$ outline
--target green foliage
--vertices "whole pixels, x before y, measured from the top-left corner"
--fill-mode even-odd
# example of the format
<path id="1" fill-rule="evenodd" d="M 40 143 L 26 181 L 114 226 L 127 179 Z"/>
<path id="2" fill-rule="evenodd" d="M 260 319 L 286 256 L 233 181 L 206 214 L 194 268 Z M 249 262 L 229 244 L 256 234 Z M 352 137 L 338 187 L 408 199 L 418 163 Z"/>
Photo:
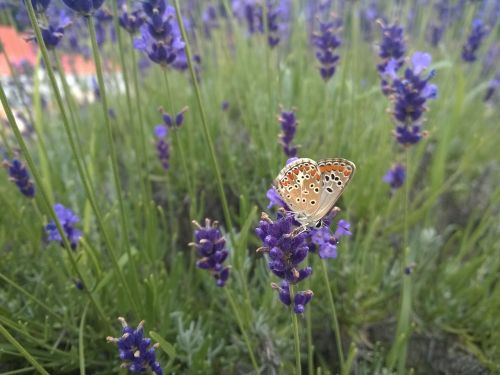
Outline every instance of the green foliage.
<path id="1" fill-rule="evenodd" d="M 0 169 L 0 369 L 1 373 L 31 373 L 40 367 L 51 373 L 107 374 L 119 370 L 117 349 L 105 341 L 106 336 L 119 336 L 116 317 L 123 316 L 133 325 L 144 319 L 146 331 L 159 346 L 158 357 L 166 373 L 213 374 L 251 373 L 255 367 L 249 354 L 250 347 L 263 374 L 287 374 L 293 371 L 295 359 L 291 317 L 269 285 L 276 278 L 268 272 L 266 259 L 254 252 L 261 245 L 254 234 L 260 212 L 267 206 L 266 192 L 286 160 L 277 139 L 280 131 L 276 116 L 281 107 L 296 107 L 299 124 L 295 142 L 300 145 L 299 156 L 312 158 L 343 157 L 356 162 L 358 172 L 338 204 L 341 217 L 351 221 L 354 235 L 340 244 L 338 259 L 327 261 L 326 266 L 337 309 L 346 361 L 354 374 L 389 374 L 387 359 L 392 343 L 399 340 L 394 333 L 400 301 L 405 197 L 402 189 L 391 196 L 381 177 L 402 155 L 393 138 L 387 98 L 380 93 L 376 51 L 361 37 L 354 3 L 347 11 L 339 69 L 331 82 L 325 84 L 319 75 L 302 16 L 295 19 L 289 41 L 270 51 L 263 36 L 247 38 L 243 29 L 236 29 L 229 44 L 224 27 L 214 30 L 211 40 L 200 36 L 190 46 L 203 57 L 200 87 L 208 134 L 212 138 L 234 231 L 226 234 L 232 267 L 227 293 L 216 287 L 209 274 L 195 267 L 191 220 L 217 219 L 228 230 L 195 91 L 187 73 L 166 70 L 171 94 L 167 93 L 162 68 L 154 67 L 138 77 L 139 93 L 132 84 L 137 56 L 125 37 L 123 51 L 133 109 L 114 80 L 121 80 L 120 72 L 105 71 L 108 105 L 117 115 L 108 119 L 116 154 L 112 157 L 101 103 L 77 104 L 64 98 L 68 129 L 54 99 L 48 111 L 40 111 L 40 91 L 35 90 L 35 135 L 24 135 L 25 142 L 40 177 L 36 200 L 28 201 Z M 445 338 L 470 354 L 471 360 L 493 372 L 499 371 L 500 251 L 499 107 L 482 101 L 489 77 L 482 75 L 480 64 L 466 65 L 459 58 L 459 41 L 448 38 L 441 49 L 432 48 L 423 38 L 426 13 L 418 12 L 417 30 L 406 38 L 411 51 L 424 50 L 432 53 L 440 97 L 431 103 L 425 126 L 430 135 L 409 151 L 409 260 L 414 262 L 409 333 L 419 337 Z M 306 319 L 298 319 L 303 368 L 310 359 L 321 374 L 338 372 L 337 350 L 330 318 L 330 307 L 319 258 L 313 258 L 310 288 L 316 293 L 306 312 L 311 315 L 313 358 L 307 358 Z M 79 214 L 83 238 L 75 252 L 44 241 L 43 228 L 53 217 L 40 195 L 43 188 L 51 205 L 59 201 Z M 165 172 L 155 158 L 153 127 L 160 122 L 159 105 L 174 112 L 188 105 L 184 127 L 170 131 L 171 167 Z M 410 339 L 407 368 L 436 370 L 432 363 L 420 364 L 411 356 L 418 348 Z M 118 62 L 117 46 L 107 45 L 101 50 L 102 60 Z M 10 131 L 4 131 L 10 148 L 19 149 L 18 141 Z M 498 41 L 498 26 L 485 42 Z M 142 126 L 145 130 L 146 150 L 141 146 Z M 85 292 L 74 286 L 81 276 Z M 230 102 L 228 112 L 221 110 L 223 100 Z M 75 148 L 69 143 L 68 134 L 76 138 Z M 85 169 L 78 171 L 77 159 Z"/>

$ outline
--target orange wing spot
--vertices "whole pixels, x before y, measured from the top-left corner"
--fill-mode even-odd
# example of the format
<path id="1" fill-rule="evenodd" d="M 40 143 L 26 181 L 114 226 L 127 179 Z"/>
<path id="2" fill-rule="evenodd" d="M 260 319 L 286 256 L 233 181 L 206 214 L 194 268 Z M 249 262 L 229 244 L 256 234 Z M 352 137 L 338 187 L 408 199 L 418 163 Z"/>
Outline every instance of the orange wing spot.
<path id="1" fill-rule="evenodd" d="M 315 169 L 311 169 L 313 170 L 310 172 L 311 176 L 315 176 L 316 174 L 316 170 Z"/>
<path id="2" fill-rule="evenodd" d="M 339 172 L 342 172 L 345 168 L 343 166 L 339 166 L 338 169 Z"/>
<path id="3" fill-rule="evenodd" d="M 336 164 L 334 164 L 332 169 L 333 171 L 337 171 L 339 166 Z"/>
<path id="4" fill-rule="evenodd" d="M 320 181 L 321 178 L 320 175 L 318 175 L 314 178 L 318 181 Z"/>
<path id="5" fill-rule="evenodd" d="M 296 167 L 295 169 L 294 167 L 293 172 L 294 173 L 297 175 L 298 175 L 299 171 Z"/>
<path id="6" fill-rule="evenodd" d="M 351 171 L 349 170 L 345 170 L 343 174 L 345 175 L 343 176 L 347 176 L 346 177 L 350 175 L 351 173 Z"/>
<path id="7" fill-rule="evenodd" d="M 328 172 L 332 171 L 334 167 L 335 166 L 329 165 L 327 165 L 326 170 Z"/>
<path id="8" fill-rule="evenodd" d="M 295 177 L 292 172 L 289 172 L 287 175 L 288 179 L 292 181 L 293 181 L 294 177 Z"/>

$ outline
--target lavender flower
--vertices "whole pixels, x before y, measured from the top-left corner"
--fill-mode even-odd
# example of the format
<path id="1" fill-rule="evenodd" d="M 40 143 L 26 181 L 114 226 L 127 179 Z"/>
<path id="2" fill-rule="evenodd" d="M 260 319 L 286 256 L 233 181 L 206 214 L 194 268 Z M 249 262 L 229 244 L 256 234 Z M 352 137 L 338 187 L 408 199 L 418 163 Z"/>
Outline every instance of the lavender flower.
<path id="1" fill-rule="evenodd" d="M 294 312 L 299 315 L 305 311 L 305 305 L 309 303 L 313 296 L 313 292 L 310 290 L 298 292 L 294 297 Z M 275 283 L 271 283 L 272 288 L 278 291 L 278 295 L 281 302 L 287 306 L 290 306 L 292 303 L 289 286 L 288 282 L 283 280 L 279 285 Z"/>
<path id="2" fill-rule="evenodd" d="M 83 16 L 89 16 L 97 10 L 104 4 L 104 0 L 63 0 L 64 4 L 74 11 L 78 13 Z"/>
<path id="3" fill-rule="evenodd" d="M 185 107 L 175 114 L 175 118 L 167 112 L 161 107 L 160 106 L 159 111 L 162 115 L 163 121 L 165 125 L 169 128 L 176 127 L 181 127 L 184 122 L 185 117 L 185 113 L 188 109 L 188 107 Z"/>
<path id="4" fill-rule="evenodd" d="M 278 120 L 281 124 L 282 132 L 279 137 L 280 137 L 280 141 L 283 147 L 284 153 L 289 157 L 293 157 L 297 156 L 298 146 L 292 146 L 292 142 L 296 132 L 298 123 L 296 119 L 295 110 L 289 111 L 282 110 Z"/>
<path id="5" fill-rule="evenodd" d="M 403 29 L 398 24 L 386 25 L 380 21 L 379 22 L 382 28 L 383 38 L 379 48 L 379 56 L 382 60 L 382 62 L 376 66 L 381 76 L 385 75 L 388 68 L 397 73 L 404 63 L 404 57 L 406 50 Z M 390 94 L 389 85 L 388 81 L 383 78 L 381 82 L 382 92 L 386 95 Z"/>
<path id="6" fill-rule="evenodd" d="M 130 34 L 134 34 L 138 32 L 141 26 L 144 24 L 145 20 L 144 16 L 141 10 L 135 10 L 129 13 L 128 13 L 125 5 L 124 5 L 122 14 L 119 17 L 119 25 L 124 29 Z"/>
<path id="7" fill-rule="evenodd" d="M 427 69 L 432 60 L 431 54 L 420 52 L 415 52 L 411 58 L 412 69 L 406 68 L 403 78 L 399 78 L 396 73 L 396 65 L 392 59 L 387 65 L 384 75 L 387 81 L 392 80 L 392 84 L 388 86 L 392 94 L 392 98 L 394 105 L 392 113 L 397 125 L 395 132 L 396 139 L 400 144 L 404 145 L 417 144 L 425 134 L 422 130 L 423 114 L 427 109 L 425 105 L 428 99 L 435 99 L 437 96 L 437 86 L 429 83 L 430 79 L 435 75 L 433 70 L 425 78 L 420 75 Z"/>
<path id="8" fill-rule="evenodd" d="M 170 154 L 169 145 L 165 137 L 168 135 L 168 128 L 164 125 L 157 125 L 154 130 L 155 135 L 157 139 L 156 147 L 158 160 L 159 160 L 164 170 L 169 170 L 169 164 Z"/>
<path id="9" fill-rule="evenodd" d="M 222 112 L 223 111 L 227 111 L 229 108 L 229 102 L 226 100 L 224 100 L 221 105 Z"/>
<path id="10" fill-rule="evenodd" d="M 285 208 L 286 206 L 285 202 L 282 200 L 279 194 L 273 185 L 267 192 L 266 195 L 269 200 L 269 203 L 267 207 L 268 209 L 274 206 L 278 207 L 279 208 Z"/>
<path id="11" fill-rule="evenodd" d="M 80 221 L 79 217 L 70 209 L 63 206 L 63 205 L 59 203 L 54 205 L 54 209 L 57 217 L 63 229 L 72 249 L 75 250 L 81 237 L 81 231 L 75 228 L 75 224 Z M 48 241 L 55 241 L 60 243 L 60 245 L 64 247 L 64 243 L 63 239 L 60 234 L 54 221 L 51 221 L 45 228 L 45 233 L 46 231 Z"/>
<path id="12" fill-rule="evenodd" d="M 329 216 L 323 219 L 325 225 L 321 228 L 311 230 L 309 235 L 312 246 L 310 247 L 310 251 L 317 251 L 321 259 L 333 258 L 337 258 L 337 247 L 341 238 L 345 236 L 351 236 L 350 226 L 351 224 L 347 221 L 342 219 L 338 221 L 336 229 L 334 233 L 331 232 L 330 223 L 339 211 L 338 209 L 332 212 Z"/>
<path id="13" fill-rule="evenodd" d="M 268 45 L 272 48 L 276 47 L 286 33 L 288 26 L 287 24 L 290 17 L 290 9 L 291 5 L 289 0 L 266 0 L 265 3 L 254 0 L 234 0 L 232 3 L 233 11 L 237 18 L 245 20 L 249 35 L 258 34 L 263 34 L 267 29 L 268 33 L 267 37 Z M 264 19 L 264 5 L 266 8 L 266 19 Z"/>
<path id="14" fill-rule="evenodd" d="M 297 283 L 309 276 L 313 272 L 311 267 L 298 268 L 300 264 L 304 261 L 308 254 L 309 248 L 305 240 L 307 236 L 305 232 L 297 234 L 293 234 L 294 228 L 294 219 L 292 215 L 279 214 L 277 221 L 272 221 L 267 214 L 262 213 L 261 220 L 258 227 L 256 229 L 256 233 L 262 241 L 263 246 L 256 251 L 268 253 L 269 257 L 268 265 L 270 270 L 284 281 L 279 288 L 276 284 L 272 284 L 273 288 L 278 290 L 280 301 L 286 305 L 291 305 L 290 292 L 289 294 L 288 285 Z M 294 311 L 302 314 L 304 305 L 309 302 L 310 298 L 304 298 L 300 297 L 294 300 Z M 297 295 L 306 293 L 312 297 L 312 291 L 298 292 Z"/>
<path id="15" fill-rule="evenodd" d="M 186 69 L 186 64 L 184 63 L 185 55 L 184 49 L 185 45 L 182 39 L 179 27 L 175 19 L 175 9 L 171 6 L 167 6 L 165 0 L 147 0 L 143 2 L 143 9 L 146 16 L 146 23 L 140 29 L 140 37 L 134 41 L 134 47 L 145 53 L 151 61 L 164 67 L 170 66 L 180 69 Z"/>
<path id="16" fill-rule="evenodd" d="M 393 191 L 401 187 L 404 183 L 406 176 L 406 171 L 405 167 L 401 164 L 397 164 L 387 171 L 388 172 L 384 175 L 383 180 L 384 182 L 390 185 L 392 191 Z"/>
<path id="17" fill-rule="evenodd" d="M 472 24 L 472 29 L 468 37 L 466 42 L 462 48 L 462 59 L 465 61 L 470 63 L 476 61 L 477 58 L 476 53 L 480 46 L 482 41 L 487 34 L 488 33 L 482 21 L 478 19 L 475 19 Z"/>
<path id="18" fill-rule="evenodd" d="M 214 5 L 210 4 L 208 5 L 207 5 L 203 12 L 202 16 L 203 28 L 206 36 L 209 38 L 211 37 L 212 30 L 218 28 L 219 26 L 218 18 L 217 9 Z"/>
<path id="19" fill-rule="evenodd" d="M 496 75 L 495 78 L 490 81 L 484 97 L 483 101 L 487 102 L 490 101 L 493 96 L 500 85 L 500 69 L 499 71 Z"/>
<path id="20" fill-rule="evenodd" d="M 35 187 L 33 183 L 30 178 L 29 173 L 25 165 L 20 161 L 16 159 L 10 161 L 6 159 L 2 163 L 7 170 L 9 175 L 9 179 L 16 184 L 20 192 L 27 197 L 33 198 L 35 194 Z"/>
<path id="21" fill-rule="evenodd" d="M 40 26 L 42 37 L 45 45 L 48 50 L 53 50 L 58 46 L 64 35 L 64 32 L 67 27 L 71 25 L 71 21 L 67 15 L 63 11 L 57 24 L 50 24 L 47 26 Z M 28 41 L 36 41 L 36 37 L 34 35 L 30 35 L 24 39 Z"/>
<path id="22" fill-rule="evenodd" d="M 339 60 L 339 56 L 333 52 L 341 45 L 341 41 L 335 35 L 335 23 L 331 21 L 329 22 L 320 22 L 319 27 L 319 31 L 313 34 L 312 40 L 314 45 L 318 50 L 316 53 L 316 57 L 320 64 L 320 68 L 319 69 L 321 76 L 325 82 L 331 79 L 335 73 L 336 67 Z"/>
<path id="23" fill-rule="evenodd" d="M 155 350 L 158 345 L 159 344 L 151 345 L 151 339 L 144 336 L 144 321 L 141 321 L 135 330 L 128 325 L 124 318 L 118 318 L 122 325 L 122 336 L 119 338 L 107 337 L 107 341 L 110 343 L 115 343 L 118 348 L 120 360 L 123 362 L 121 366 L 126 368 L 133 373 L 144 373 L 151 371 L 156 375 L 163 375 L 163 371 L 160 364 L 156 359 L 156 354 Z"/>
<path id="24" fill-rule="evenodd" d="M 197 267 L 208 270 L 211 272 L 216 281 L 216 285 L 219 287 L 223 287 L 228 279 L 230 270 L 229 267 L 223 265 L 229 253 L 225 247 L 225 240 L 221 232 L 218 228 L 218 221 L 211 222 L 209 219 L 205 219 L 205 226 L 203 227 L 195 221 L 192 222 L 197 228 L 194 233 L 195 241 L 194 243 L 190 243 L 189 245 L 195 247 L 201 259 L 197 260 Z"/>

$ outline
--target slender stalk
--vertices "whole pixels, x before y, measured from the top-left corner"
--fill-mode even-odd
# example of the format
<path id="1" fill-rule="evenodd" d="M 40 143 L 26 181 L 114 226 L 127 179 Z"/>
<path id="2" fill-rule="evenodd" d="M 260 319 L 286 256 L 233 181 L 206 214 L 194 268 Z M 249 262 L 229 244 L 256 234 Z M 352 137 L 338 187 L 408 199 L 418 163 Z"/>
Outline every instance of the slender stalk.
<path id="1" fill-rule="evenodd" d="M 321 260 L 320 262 L 322 270 L 325 286 L 326 284 L 328 295 L 328 300 L 329 302 L 333 328 L 335 333 L 336 344 L 340 363 L 341 373 L 344 366 L 344 362 L 345 364 L 339 326 L 333 295 L 328 277 L 328 274 L 325 261 Z"/>
<path id="2" fill-rule="evenodd" d="M 301 375 L 302 371 L 301 366 L 301 359 L 300 344 L 299 331 L 297 314 L 293 310 L 292 306 L 290 309 L 292 321 L 292 325 L 294 337 L 295 355 L 296 364 L 295 375 Z M 292 303 L 293 303 L 295 297 L 294 284 L 289 284 L 290 291 L 290 295 Z"/>
<path id="3" fill-rule="evenodd" d="M 137 268 L 131 250 L 129 238 L 129 227 L 123 199 L 120 178 L 118 168 L 118 164 L 113 136 L 109 116 L 106 91 L 103 74 L 102 66 L 96 38 L 95 27 L 93 17 L 86 17 L 88 28 L 90 35 L 94 59 L 100 92 L 107 138 L 115 187 L 118 199 L 120 212 L 121 224 L 126 251 L 132 267 L 134 281 L 133 285 L 139 285 Z M 135 307 L 136 311 L 140 311 L 136 301 L 133 297 L 129 286 L 125 279 L 122 279 L 126 286 L 126 290 Z"/>
<path id="4" fill-rule="evenodd" d="M 260 373 L 259 367 L 255 358 L 251 344 L 244 326 L 236 304 L 232 295 L 227 286 L 223 288 L 225 291 L 230 304 L 233 310 L 233 312 L 236 318 L 246 344 L 247 348 L 254 370 L 256 374 Z"/>
<path id="5" fill-rule="evenodd" d="M 407 146 L 405 149 L 405 167 L 407 176 L 404 189 L 404 221 L 403 244 L 403 252 L 401 262 L 401 278 L 402 280 L 400 309 L 394 342 L 388 356 L 388 367 L 393 368 L 398 361 L 398 373 L 405 373 L 408 344 L 411 309 L 411 297 L 412 281 L 411 276 L 406 274 L 406 268 L 409 263 L 410 252 L 409 237 L 409 190 L 410 186 L 409 179 L 409 150 Z"/>
<path id="6" fill-rule="evenodd" d="M 135 101 L 139 123 L 141 152 L 143 159 L 143 164 L 144 178 L 146 185 L 146 196 L 148 203 L 151 201 L 151 190 L 149 181 L 148 170 L 148 163 L 146 149 L 146 141 L 143 117 L 141 103 L 141 99 L 139 87 L 139 82 L 137 64 L 136 52 L 132 49 L 132 61 L 133 79 L 135 95 Z M 130 41 L 133 45 L 133 37 L 134 36 L 130 35 Z"/>
<path id="7" fill-rule="evenodd" d="M 135 304 L 128 287 L 113 250 L 113 246 L 105 228 L 102 216 L 98 210 L 94 192 L 92 186 L 86 177 L 84 170 L 84 165 L 78 154 L 74 138 L 70 128 L 65 106 L 64 106 L 51 63 L 31 1 L 25 3 L 32 26 L 41 52 L 45 63 L 45 68 L 51 84 L 61 116 L 63 125 L 69 141 L 71 150 L 76 163 L 81 180 L 93 209 L 99 227 L 105 241 L 106 247 L 110 253 L 115 270 L 118 274 L 132 304 Z M 75 269 L 79 273 L 78 269 L 66 237 L 58 219 L 55 214 L 47 194 L 42 188 L 42 196 L 49 212 L 54 219 L 60 233 L 65 242 L 65 246 L 70 252 L 70 258 Z M 13 128 L 19 144 L 22 148 L 24 154 L 30 168 L 38 185 L 42 187 L 41 181 L 22 137 L 15 122 Z M 8 106 L 6 98 L 2 88 L 1 92 L 3 104 L 10 122 L 15 120 Z M 100 311 L 106 322 L 110 324 L 108 318 Z M 93 300 L 93 296 L 85 289 L 89 295 Z M 94 300 L 93 304 L 98 307 Z M 79 277 L 82 281 L 84 278 Z"/>
<path id="8" fill-rule="evenodd" d="M 186 180 L 190 197 L 190 216 L 194 212 L 193 207 L 193 200 L 195 199 L 195 195 L 192 184 L 186 159 L 184 154 L 184 150 L 180 142 L 178 134 L 178 129 L 174 127 L 173 131 L 174 135 L 174 141 L 176 145 L 179 152 L 180 157 L 183 170 Z M 174 110 L 171 92 L 167 74 L 166 69 L 162 69 L 166 88 L 169 108 L 167 108 L 170 114 L 174 115 Z"/>
<path id="9" fill-rule="evenodd" d="M 310 309 L 305 312 L 306 318 L 307 340 L 307 351 L 308 355 L 307 359 L 308 367 L 308 374 L 314 374 L 314 349 L 312 337 L 312 310 Z M 310 278 L 305 279 L 305 288 L 306 290 L 310 289 Z"/>
<path id="10" fill-rule="evenodd" d="M 411 276 L 406 274 L 406 268 L 409 263 L 410 250 L 409 239 L 409 191 L 410 185 L 407 178 L 405 185 L 404 216 L 404 242 L 403 257 L 401 265 L 401 275 L 403 283 L 402 290 L 401 301 L 400 324 L 398 324 L 398 335 L 396 339 L 397 342 L 399 336 L 404 335 L 405 339 L 402 341 L 398 358 L 398 373 L 404 373 L 406 365 L 409 331 L 411 308 Z M 409 148 L 405 147 L 405 165 L 407 176 L 410 176 L 409 169 Z"/>
<path id="11" fill-rule="evenodd" d="M 15 347 L 28 362 L 32 364 L 35 369 L 40 373 L 44 375 L 50 375 L 37 360 L 18 342 L 5 328 L 1 323 L 0 325 L 0 332 L 5 338 L 8 341 Z"/>
<path id="12" fill-rule="evenodd" d="M 84 343 L 84 339 L 85 321 L 88 308 L 88 304 L 87 302 L 83 311 L 81 319 L 79 328 L 78 343 L 79 358 L 80 370 L 80 375 L 86 375 L 85 364 Z"/>
<path id="13" fill-rule="evenodd" d="M 185 49 L 193 86 L 194 88 L 203 126 L 202 126 L 206 143 L 209 151 L 211 163 L 214 170 L 225 219 L 227 227 L 232 238 L 233 236 L 233 226 L 228 204 L 217 158 L 212 138 L 209 130 L 207 118 L 201 96 L 201 92 L 199 87 L 194 68 L 190 44 L 187 35 L 181 13 L 180 14 L 179 0 L 174 0 L 174 4 L 176 12 L 177 21 L 179 25 L 183 39 L 185 43 Z M 236 242 L 230 241 L 234 244 Z"/>

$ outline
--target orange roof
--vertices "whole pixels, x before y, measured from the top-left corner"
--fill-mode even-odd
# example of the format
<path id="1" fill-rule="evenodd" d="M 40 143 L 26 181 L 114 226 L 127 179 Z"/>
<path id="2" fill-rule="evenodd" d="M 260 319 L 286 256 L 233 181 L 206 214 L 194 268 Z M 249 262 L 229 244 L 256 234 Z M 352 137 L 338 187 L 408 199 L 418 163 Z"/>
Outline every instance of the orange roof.
<path id="1" fill-rule="evenodd" d="M 8 56 L 10 61 L 14 65 L 18 65 L 24 60 L 34 65 L 36 61 L 36 49 L 33 42 L 27 42 L 22 35 L 18 33 L 13 27 L 7 26 L 0 26 L 0 40 L 4 49 Z M 85 59 L 81 56 L 75 55 L 68 55 L 66 54 L 61 56 L 64 71 L 70 74 L 74 73 L 88 75 L 95 74 L 95 68 L 93 62 Z M 10 76 L 11 74 L 7 62 L 3 53 L 0 53 L 0 76 Z"/>

